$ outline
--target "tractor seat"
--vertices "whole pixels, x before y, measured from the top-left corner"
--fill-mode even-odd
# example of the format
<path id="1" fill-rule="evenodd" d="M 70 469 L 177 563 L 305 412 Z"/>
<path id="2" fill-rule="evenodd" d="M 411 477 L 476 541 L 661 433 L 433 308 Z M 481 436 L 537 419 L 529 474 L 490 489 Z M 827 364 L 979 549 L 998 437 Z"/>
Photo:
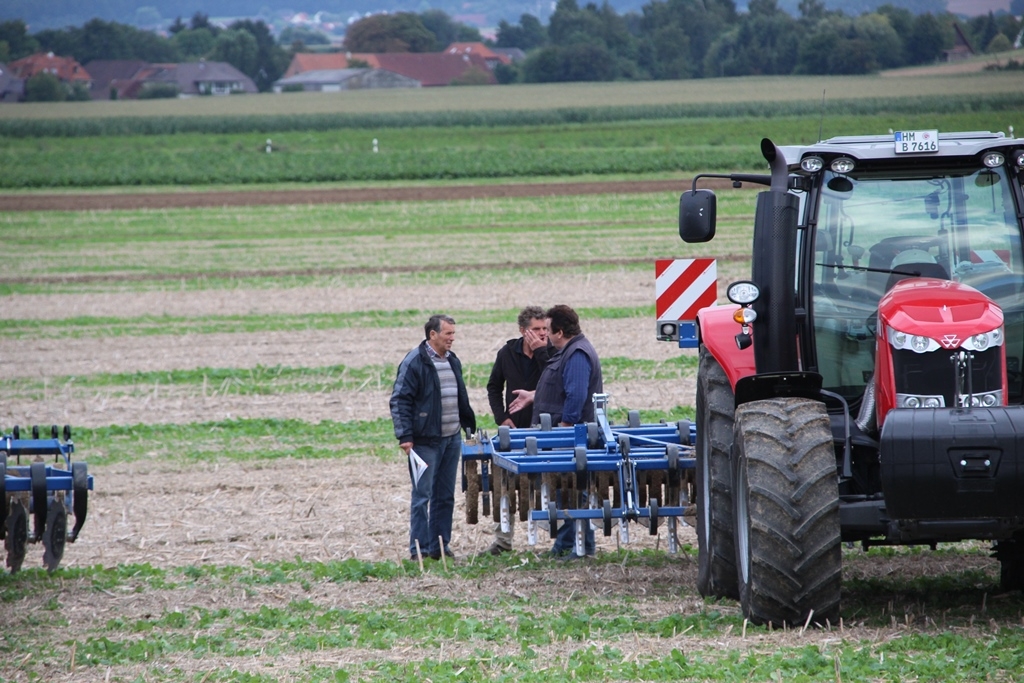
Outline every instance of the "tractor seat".
<path id="1" fill-rule="evenodd" d="M 918 249 L 909 249 L 898 254 L 893 260 L 890 266 L 891 269 L 901 271 L 891 273 L 886 284 L 885 291 L 889 290 L 898 282 L 913 277 L 927 277 L 948 280 L 950 276 L 943 266 L 935 261 L 934 257 L 926 251 Z M 915 273 L 918 275 L 909 275 L 905 273 Z"/>

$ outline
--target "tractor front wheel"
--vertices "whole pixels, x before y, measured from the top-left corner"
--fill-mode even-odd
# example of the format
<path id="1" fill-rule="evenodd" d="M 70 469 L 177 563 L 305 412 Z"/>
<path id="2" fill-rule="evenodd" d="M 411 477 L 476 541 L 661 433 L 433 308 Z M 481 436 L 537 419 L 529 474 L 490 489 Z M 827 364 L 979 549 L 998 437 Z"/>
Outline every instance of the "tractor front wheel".
<path id="1" fill-rule="evenodd" d="M 721 365 L 703 345 L 700 349 L 696 397 L 697 440 L 696 447 L 696 527 L 698 542 L 698 568 L 697 587 L 700 594 L 706 597 L 739 598 L 739 592 L 735 562 L 731 468 L 730 460 L 733 437 L 734 409 L 734 395 L 728 379 Z"/>
<path id="2" fill-rule="evenodd" d="M 829 419 L 822 402 L 792 397 L 753 401 L 742 405 L 735 411 L 734 516 L 736 524 L 735 544 L 741 608 L 745 617 L 758 624 L 802 625 L 809 619 L 813 623 L 835 622 L 838 618 L 841 586 L 841 544 L 836 459 Z"/>

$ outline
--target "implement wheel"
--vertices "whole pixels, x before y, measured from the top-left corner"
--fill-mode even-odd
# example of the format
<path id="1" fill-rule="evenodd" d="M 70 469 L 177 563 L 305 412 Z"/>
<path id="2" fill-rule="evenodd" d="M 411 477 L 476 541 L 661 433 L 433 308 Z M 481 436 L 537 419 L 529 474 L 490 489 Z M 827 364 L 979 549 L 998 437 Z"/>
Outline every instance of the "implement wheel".
<path id="1" fill-rule="evenodd" d="M 5 541 L 6 563 L 13 574 L 19 571 L 25 559 L 28 536 L 28 512 L 20 499 L 11 499 L 10 509 L 7 519 L 7 527 Z"/>
<path id="2" fill-rule="evenodd" d="M 822 402 L 792 397 L 753 401 L 737 408 L 735 418 L 736 468 L 734 474 L 734 491 L 736 530 L 735 543 L 741 607 L 745 617 L 758 624 L 801 625 L 809 618 L 820 624 L 838 621 L 841 583 L 841 540 L 835 454 L 829 418 Z"/>
<path id="3" fill-rule="evenodd" d="M 45 531 L 43 535 L 44 553 L 43 562 L 49 572 L 55 571 L 61 562 L 67 540 L 67 512 L 62 500 L 54 499 L 50 504 Z"/>
<path id="4" fill-rule="evenodd" d="M 8 511 L 8 504 L 6 490 L 6 476 L 7 454 L 5 451 L 0 451 L 0 541 L 6 537 L 6 531 L 7 527 L 6 522 Z"/>
<path id="5" fill-rule="evenodd" d="M 696 454 L 696 527 L 698 542 L 698 566 L 697 589 L 704 597 L 724 597 L 734 599 L 739 597 L 734 538 L 731 462 L 730 455 L 733 439 L 734 395 L 727 377 L 720 364 L 705 347 L 700 347 L 696 399 L 697 433 Z"/>
<path id="6" fill-rule="evenodd" d="M 477 460 L 465 460 L 464 464 L 466 480 L 466 491 L 465 495 L 466 505 L 466 520 L 467 524 L 474 525 L 478 523 L 481 480 L 479 469 L 479 464 Z"/>

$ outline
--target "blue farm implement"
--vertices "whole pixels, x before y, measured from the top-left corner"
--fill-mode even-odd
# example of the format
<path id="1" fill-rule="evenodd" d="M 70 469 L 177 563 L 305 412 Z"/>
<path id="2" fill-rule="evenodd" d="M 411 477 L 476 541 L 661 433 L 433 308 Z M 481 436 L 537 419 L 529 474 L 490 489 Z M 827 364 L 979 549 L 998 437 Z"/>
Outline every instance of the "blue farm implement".
<path id="1" fill-rule="evenodd" d="M 70 426 L 64 425 L 62 436 L 56 425 L 50 428 L 50 438 L 40 438 L 38 426 L 32 427 L 31 438 L 22 438 L 19 427 L 15 426 L 10 434 L 0 436 L 0 481 L 3 487 L 0 491 L 0 537 L 4 540 L 7 566 L 13 574 L 22 567 L 29 543 L 42 543 L 44 547 L 43 563 L 50 572 L 59 566 L 67 542 L 75 542 L 86 519 L 89 490 L 93 489 L 93 477 L 87 473 L 86 463 L 71 461 L 74 450 Z M 68 514 L 74 515 L 74 526 L 68 531 Z"/>
<path id="2" fill-rule="evenodd" d="M 539 428 L 512 429 L 502 425 L 491 439 L 484 433 L 464 444 L 462 488 L 466 495 L 467 523 L 477 524 L 481 510 L 484 516 L 490 515 L 507 533 L 516 513 L 527 525 L 528 544 L 535 545 L 539 529 L 554 537 L 561 523 L 575 523 L 575 552 L 584 555 L 584 534 L 587 523 L 611 537 L 613 525 L 619 527 L 620 541 L 629 543 L 629 522 L 638 522 L 656 536 L 661 519 L 667 523 L 669 552 L 677 549 L 676 531 L 679 520 L 688 513 L 693 494 L 693 447 L 696 431 L 687 420 L 672 424 L 641 424 L 638 413 L 630 411 L 627 426 L 612 425 L 606 413 L 607 395 L 595 395 L 596 422 L 552 428 L 550 416 L 542 415 Z"/>

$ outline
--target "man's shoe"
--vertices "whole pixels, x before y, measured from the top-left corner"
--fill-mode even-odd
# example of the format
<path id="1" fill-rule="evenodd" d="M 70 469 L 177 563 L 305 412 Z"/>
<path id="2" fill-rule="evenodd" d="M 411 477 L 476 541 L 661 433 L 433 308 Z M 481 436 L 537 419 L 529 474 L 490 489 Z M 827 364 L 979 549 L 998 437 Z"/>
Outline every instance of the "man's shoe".
<path id="1" fill-rule="evenodd" d="M 562 561 L 572 561 L 584 559 L 592 559 L 596 556 L 593 553 L 584 555 L 579 555 L 574 551 L 560 556 L 557 558 Z"/>
<path id="2" fill-rule="evenodd" d="M 431 559 L 440 561 L 441 557 L 441 551 L 433 551 L 427 556 Z M 455 560 L 455 556 L 450 549 L 444 549 L 444 554 L 447 558 Z"/>
<path id="3" fill-rule="evenodd" d="M 488 549 L 480 554 L 483 555 L 499 556 L 506 553 L 512 552 L 512 548 L 505 547 L 498 542 L 494 542 Z"/>

